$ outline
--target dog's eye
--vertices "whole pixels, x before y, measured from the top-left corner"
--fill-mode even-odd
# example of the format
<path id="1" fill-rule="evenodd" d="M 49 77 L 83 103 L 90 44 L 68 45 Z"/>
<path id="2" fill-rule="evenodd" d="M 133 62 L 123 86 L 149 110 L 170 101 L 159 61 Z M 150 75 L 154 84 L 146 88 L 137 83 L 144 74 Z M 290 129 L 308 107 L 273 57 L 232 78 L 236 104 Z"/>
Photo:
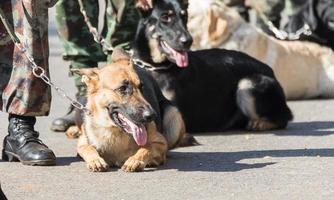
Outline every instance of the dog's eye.
<path id="1" fill-rule="evenodd" d="M 167 23 L 171 22 L 171 15 L 167 13 L 165 15 L 164 13 L 161 17 L 161 21 L 165 23 Z"/>
<path id="2" fill-rule="evenodd" d="M 185 10 L 181 10 L 180 14 L 183 16 L 186 16 L 187 15 L 187 11 Z"/>
<path id="3" fill-rule="evenodd" d="M 127 85 L 123 85 L 116 90 L 123 95 L 126 94 L 128 88 Z"/>

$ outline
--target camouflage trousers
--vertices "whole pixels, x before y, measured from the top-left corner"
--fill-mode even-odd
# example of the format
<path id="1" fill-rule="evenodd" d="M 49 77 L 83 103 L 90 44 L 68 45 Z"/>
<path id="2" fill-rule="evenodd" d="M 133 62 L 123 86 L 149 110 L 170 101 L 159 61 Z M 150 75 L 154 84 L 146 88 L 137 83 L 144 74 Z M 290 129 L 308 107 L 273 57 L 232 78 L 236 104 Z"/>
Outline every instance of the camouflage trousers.
<path id="1" fill-rule="evenodd" d="M 89 31 L 83 17 L 77 0 L 60 0 L 56 6 L 56 19 L 58 32 L 65 51 L 63 55 L 64 60 L 71 60 L 70 69 L 97 67 L 99 61 L 100 62 L 107 61 L 108 59 L 102 47 L 94 41 L 93 37 Z M 126 49 L 130 47 L 130 43 L 134 38 L 139 18 L 138 12 L 135 8 L 135 0 L 105 0 L 106 4 L 106 9 L 102 34 L 114 47 L 121 46 Z M 98 27 L 99 5 L 98 0 L 83 0 L 84 7 L 91 22 L 94 27 Z M 81 77 L 77 75 L 74 75 L 75 84 L 82 95 L 85 93 L 85 88 L 81 82 Z"/>
<path id="2" fill-rule="evenodd" d="M 31 68 L 31 64 L 14 45 L 2 23 L 0 21 L 0 110 L 13 114 L 29 116 L 37 116 L 48 115 L 51 101 L 51 93 L 50 88 L 43 81 L 33 76 Z M 38 65 L 45 69 L 47 75 L 49 75 L 48 66 L 49 47 L 48 44 L 48 6 L 49 0 L 2 0 L 0 6 L 4 13 L 9 23 L 24 46 L 28 49 L 28 53 L 33 57 Z"/>
<path id="3" fill-rule="evenodd" d="M 285 0 L 248 0 L 248 1 L 251 6 L 251 7 L 255 7 L 257 8 L 267 16 L 269 20 L 271 20 L 276 26 L 280 19 L 280 14 L 284 8 L 285 6 Z M 245 1 L 246 0 L 222 0 L 223 2 L 229 6 L 234 7 L 237 9 L 242 16 L 247 16 L 248 18 L 247 12 L 248 12 L 246 8 Z M 259 19 L 259 24 L 261 24 L 261 22 Z"/>
<path id="4" fill-rule="evenodd" d="M 298 11 L 307 1 L 303 0 L 247 0 L 250 5 L 252 8 L 256 8 L 266 16 L 277 28 L 281 28 L 281 20 L 282 16 L 290 15 L 293 13 Z M 229 6 L 234 7 L 238 10 L 241 15 L 248 20 L 248 11 L 245 5 L 245 0 L 222 0 L 223 2 Z M 265 23 L 258 15 L 255 21 L 256 25 L 260 27 L 261 29 L 269 34 L 273 33 L 270 31 Z"/>

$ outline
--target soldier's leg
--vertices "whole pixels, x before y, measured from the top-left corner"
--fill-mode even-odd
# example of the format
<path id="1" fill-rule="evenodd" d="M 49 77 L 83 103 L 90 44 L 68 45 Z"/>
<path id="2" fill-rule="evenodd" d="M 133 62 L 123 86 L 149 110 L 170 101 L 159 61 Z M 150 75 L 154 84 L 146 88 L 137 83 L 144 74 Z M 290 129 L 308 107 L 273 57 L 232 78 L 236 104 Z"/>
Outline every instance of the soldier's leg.
<path id="1" fill-rule="evenodd" d="M 48 115 L 50 107 L 51 95 L 50 87 L 41 80 L 34 76 L 31 69 L 32 65 L 13 44 L 9 38 L 7 32 L 2 24 L 0 24 L 0 30 L 2 37 L 0 43 L 0 109 L 5 112 L 9 113 L 9 121 L 8 134 L 3 141 L 2 160 L 13 161 L 18 160 L 27 165 L 55 165 L 55 155 L 51 150 L 38 139 L 39 133 L 33 129 L 36 121 L 35 116 L 43 116 Z M 16 34 L 28 49 L 28 53 L 34 58 L 35 62 L 45 70 L 45 74 L 49 76 L 48 67 L 48 9 L 45 1 L 30 0 L 32 1 L 6 1 L 0 5 L 5 14 L 7 19 L 13 28 Z"/>
<path id="2" fill-rule="evenodd" d="M 246 0 L 247 5 L 256 10 L 263 13 L 268 19 L 270 21 L 278 28 L 280 27 L 281 13 L 284 10 L 285 6 L 285 0 Z M 265 32 L 269 34 L 272 34 L 268 27 L 261 17 L 258 16 L 256 20 L 256 24 Z"/>
<path id="3" fill-rule="evenodd" d="M 110 42 L 113 47 L 121 47 L 124 49 L 129 50 L 131 47 L 134 40 L 138 24 L 140 17 L 139 13 L 135 6 L 135 0 L 120 1 L 118 0 L 106 0 L 108 8 L 112 7 L 113 7 L 117 14 L 117 15 L 113 14 L 112 12 L 108 12 L 108 9 L 105 16 L 105 23 L 104 27 L 103 34 Z M 108 56 L 108 62 L 111 62 L 110 56 Z M 111 55 L 111 52 L 108 52 L 108 55 Z"/>
<path id="4" fill-rule="evenodd" d="M 106 60 L 106 56 L 103 51 L 100 45 L 95 42 L 85 22 L 77 0 L 60 0 L 56 6 L 56 15 L 57 29 L 64 48 L 64 53 L 63 55 L 64 59 L 71 62 L 70 69 L 86 68 L 97 67 L 98 62 Z M 74 118 L 75 114 L 72 105 L 65 115 L 54 120 L 51 125 L 51 130 L 65 132 L 70 126 L 74 125 Z M 94 0 L 83 0 L 84 7 L 91 22 L 94 27 L 98 27 L 98 20 L 99 10 L 98 1 Z M 77 99 L 84 95 L 85 95 L 85 87 L 81 82 L 81 77 L 74 75 L 74 81 L 77 88 L 77 93 L 76 95 Z M 71 72 L 68 73 L 72 76 Z"/>
<path id="5" fill-rule="evenodd" d="M 249 21 L 249 16 L 248 12 L 249 8 L 245 5 L 245 0 L 220 0 L 228 6 L 236 9 L 243 18 L 247 21 Z"/>
<path id="6" fill-rule="evenodd" d="M 117 14 L 116 18 L 112 13 L 106 13 L 106 23 L 105 27 L 108 29 L 107 33 L 106 38 L 110 38 L 112 46 L 120 46 L 126 49 L 131 48 L 131 44 L 134 39 L 136 33 L 137 27 L 140 17 L 138 10 L 135 7 L 135 0 L 128 0 L 121 3 L 116 3 L 120 1 L 114 0 L 114 6 L 117 10 Z M 116 22 L 114 26 L 114 22 Z"/>

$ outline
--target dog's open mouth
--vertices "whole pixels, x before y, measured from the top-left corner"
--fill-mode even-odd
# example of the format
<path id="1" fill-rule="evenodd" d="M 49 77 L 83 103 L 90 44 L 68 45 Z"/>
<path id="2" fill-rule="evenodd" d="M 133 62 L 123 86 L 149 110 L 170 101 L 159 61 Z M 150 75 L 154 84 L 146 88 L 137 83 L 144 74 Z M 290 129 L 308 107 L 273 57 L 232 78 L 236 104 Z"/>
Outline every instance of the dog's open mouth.
<path id="1" fill-rule="evenodd" d="M 187 67 L 189 63 L 188 60 L 188 53 L 185 51 L 178 51 L 172 48 L 168 43 L 164 41 L 160 41 L 160 44 L 163 50 L 167 55 L 168 59 L 177 64 L 177 66 L 182 68 Z"/>
<path id="2" fill-rule="evenodd" d="M 122 114 L 118 112 L 113 112 L 111 115 L 112 120 L 116 123 L 116 125 L 123 129 L 126 132 L 132 135 L 135 141 L 139 146 L 143 146 L 146 144 L 147 140 L 147 131 L 145 125 L 141 124 L 139 125 L 133 122 Z"/>

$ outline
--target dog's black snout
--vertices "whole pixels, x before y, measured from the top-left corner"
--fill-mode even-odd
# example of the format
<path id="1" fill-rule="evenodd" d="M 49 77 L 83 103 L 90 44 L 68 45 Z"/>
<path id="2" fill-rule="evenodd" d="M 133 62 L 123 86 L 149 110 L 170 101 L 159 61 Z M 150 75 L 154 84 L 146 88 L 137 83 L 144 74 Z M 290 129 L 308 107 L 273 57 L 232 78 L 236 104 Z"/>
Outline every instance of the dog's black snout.
<path id="1" fill-rule="evenodd" d="M 189 48 L 190 48 L 190 47 L 192 44 L 193 40 L 191 36 L 190 37 L 190 33 L 189 35 L 182 35 L 179 39 L 181 43 L 182 43 L 184 47 Z"/>
<path id="2" fill-rule="evenodd" d="M 145 122 L 149 122 L 155 119 L 156 115 L 155 111 L 149 106 L 143 106 L 139 108 L 141 115 L 143 121 Z"/>
<path id="3" fill-rule="evenodd" d="M 152 109 L 150 110 L 144 110 L 143 113 L 143 117 L 146 122 L 148 122 L 154 120 L 156 116 L 156 114 Z"/>

